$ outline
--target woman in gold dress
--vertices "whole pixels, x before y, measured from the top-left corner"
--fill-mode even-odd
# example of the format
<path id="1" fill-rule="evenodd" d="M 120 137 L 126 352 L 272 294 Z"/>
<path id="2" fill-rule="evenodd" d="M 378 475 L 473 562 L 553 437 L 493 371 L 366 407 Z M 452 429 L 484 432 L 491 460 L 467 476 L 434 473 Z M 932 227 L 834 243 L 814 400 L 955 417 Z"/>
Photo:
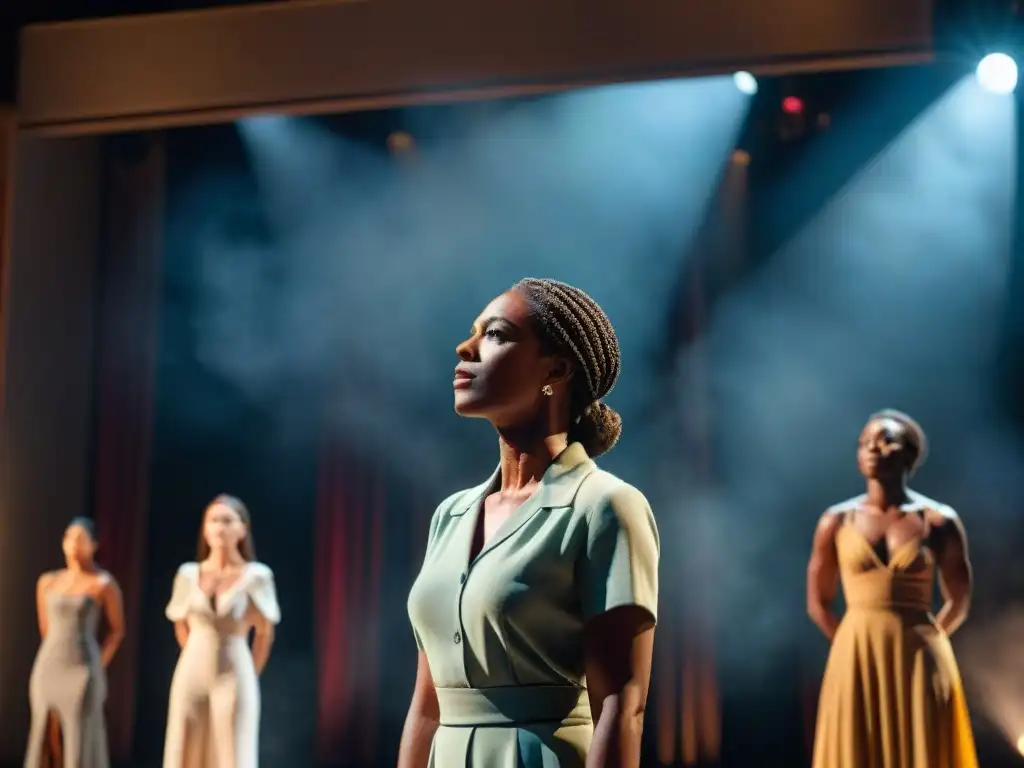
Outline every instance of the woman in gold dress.
<path id="1" fill-rule="evenodd" d="M 965 532 L 954 509 L 907 489 L 906 480 L 926 457 L 926 438 L 920 426 L 906 414 L 887 409 L 871 417 L 860 436 L 857 465 L 867 482 L 867 493 L 827 509 L 817 526 L 807 576 L 807 595 L 809 616 L 832 642 L 820 693 L 813 764 L 814 768 L 977 768 L 978 763 L 960 675 L 948 637 L 967 616 L 972 584 Z M 841 622 L 831 608 L 841 580 L 847 610 Z M 945 603 L 935 617 L 930 614 L 936 574 Z"/>

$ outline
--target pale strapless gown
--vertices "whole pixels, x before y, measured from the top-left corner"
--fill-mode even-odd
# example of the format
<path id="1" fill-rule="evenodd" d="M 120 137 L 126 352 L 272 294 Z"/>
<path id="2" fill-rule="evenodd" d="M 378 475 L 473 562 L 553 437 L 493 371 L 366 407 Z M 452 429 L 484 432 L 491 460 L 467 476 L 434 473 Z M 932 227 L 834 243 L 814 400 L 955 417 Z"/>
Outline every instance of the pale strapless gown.
<path id="1" fill-rule="evenodd" d="M 49 712 L 54 712 L 59 719 L 63 740 L 64 768 L 108 768 L 109 762 L 103 706 L 106 698 L 107 689 L 97 634 L 101 613 L 100 606 L 91 595 L 46 594 L 47 631 L 36 657 L 30 678 L 29 693 L 32 714 L 30 734 L 24 768 L 40 768 L 45 750 Z"/>
<path id="2" fill-rule="evenodd" d="M 204 594 L 199 585 L 199 564 L 187 563 L 179 568 L 166 614 L 169 621 L 188 621 L 189 635 L 176 666 L 171 686 L 163 764 L 163 768 L 257 768 L 260 709 L 260 689 L 249 645 L 247 615 L 251 606 L 274 625 L 280 621 L 280 613 L 271 569 L 262 563 L 249 563 L 236 583 L 213 602 Z"/>

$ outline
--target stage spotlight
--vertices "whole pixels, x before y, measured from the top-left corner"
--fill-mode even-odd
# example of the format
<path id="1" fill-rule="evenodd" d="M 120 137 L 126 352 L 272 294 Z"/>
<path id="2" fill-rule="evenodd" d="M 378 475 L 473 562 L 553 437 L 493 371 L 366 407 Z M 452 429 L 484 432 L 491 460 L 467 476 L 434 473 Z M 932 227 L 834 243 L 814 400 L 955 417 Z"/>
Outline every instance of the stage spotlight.
<path id="1" fill-rule="evenodd" d="M 1024 755 L 1024 735 L 1021 735 L 1018 739 L 1016 744 L 1018 752 L 1020 752 L 1023 757 Z"/>
<path id="2" fill-rule="evenodd" d="M 1008 55 L 1001 53 L 993 53 L 984 57 L 977 66 L 976 73 L 979 84 L 988 91 L 998 94 L 1008 94 L 1014 91 L 1018 80 L 1018 70 L 1015 61 Z"/>
<path id="3" fill-rule="evenodd" d="M 793 115 L 803 114 L 804 104 L 800 98 L 793 96 L 788 96 L 782 100 L 782 108 L 785 113 Z"/>
<path id="4" fill-rule="evenodd" d="M 398 130 L 390 134 L 387 139 L 387 146 L 390 152 L 393 156 L 408 155 L 414 153 L 416 148 L 415 140 L 412 135 L 405 131 Z"/>
<path id="5" fill-rule="evenodd" d="M 747 95 L 755 95 L 758 90 L 758 85 L 754 76 L 748 72 L 744 71 L 740 71 L 735 73 L 733 77 L 735 85 L 739 91 Z"/>

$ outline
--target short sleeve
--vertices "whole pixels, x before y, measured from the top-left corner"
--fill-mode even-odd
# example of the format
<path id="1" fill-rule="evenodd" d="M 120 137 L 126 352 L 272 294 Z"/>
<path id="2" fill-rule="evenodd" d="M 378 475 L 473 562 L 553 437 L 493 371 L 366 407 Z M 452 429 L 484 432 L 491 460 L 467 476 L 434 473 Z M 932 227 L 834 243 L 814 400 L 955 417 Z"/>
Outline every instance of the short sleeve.
<path id="1" fill-rule="evenodd" d="M 258 563 L 253 565 L 253 572 L 248 582 L 247 591 L 252 603 L 265 619 L 272 624 L 278 624 L 281 619 L 280 608 L 278 602 L 273 571 L 265 565 Z"/>
<path id="2" fill-rule="evenodd" d="M 657 621 L 658 587 L 658 569 L 660 546 L 658 530 L 652 511 L 645 497 L 633 487 L 624 484 L 612 492 L 588 512 L 587 542 L 582 565 L 582 607 L 585 621 L 617 607 L 634 605 L 645 609 Z"/>
<path id="3" fill-rule="evenodd" d="M 171 598 L 165 609 L 165 614 L 168 619 L 173 622 L 183 621 L 188 615 L 192 590 L 194 586 L 192 568 L 193 564 L 187 563 L 180 566 L 174 579 Z"/>

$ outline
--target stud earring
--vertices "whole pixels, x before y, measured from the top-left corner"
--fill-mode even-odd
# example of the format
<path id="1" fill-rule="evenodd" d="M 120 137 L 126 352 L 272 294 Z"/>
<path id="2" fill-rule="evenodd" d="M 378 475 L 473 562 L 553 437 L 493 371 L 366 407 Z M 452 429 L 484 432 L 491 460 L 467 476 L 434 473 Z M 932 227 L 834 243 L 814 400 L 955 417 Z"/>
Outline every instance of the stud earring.
<path id="1" fill-rule="evenodd" d="M 542 395 L 550 397 L 553 393 L 553 388 L 547 384 L 542 386 L 541 391 Z"/>

